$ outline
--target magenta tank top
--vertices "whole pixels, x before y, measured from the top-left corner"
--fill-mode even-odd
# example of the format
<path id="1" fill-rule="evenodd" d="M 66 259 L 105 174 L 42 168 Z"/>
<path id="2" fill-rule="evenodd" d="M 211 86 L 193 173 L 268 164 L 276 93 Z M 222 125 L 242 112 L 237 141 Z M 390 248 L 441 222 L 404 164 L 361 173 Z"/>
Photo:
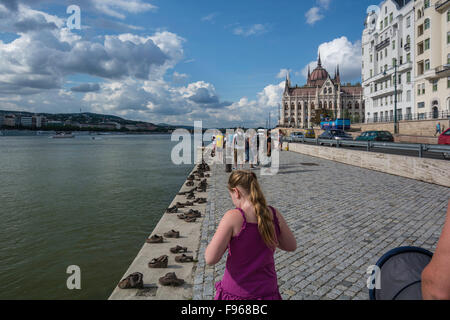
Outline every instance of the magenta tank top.
<path id="1" fill-rule="evenodd" d="M 240 233 L 232 238 L 228 246 L 228 254 L 225 272 L 222 280 L 216 283 L 216 293 L 215 300 L 281 300 L 281 298 L 278 287 L 277 275 L 275 270 L 274 255 L 275 250 L 268 247 L 264 242 L 260 234 L 256 223 L 247 223 L 244 212 L 241 208 L 235 208 L 240 211 L 244 220 Z M 280 234 L 279 222 L 274 208 L 269 207 L 273 214 L 277 239 Z"/>

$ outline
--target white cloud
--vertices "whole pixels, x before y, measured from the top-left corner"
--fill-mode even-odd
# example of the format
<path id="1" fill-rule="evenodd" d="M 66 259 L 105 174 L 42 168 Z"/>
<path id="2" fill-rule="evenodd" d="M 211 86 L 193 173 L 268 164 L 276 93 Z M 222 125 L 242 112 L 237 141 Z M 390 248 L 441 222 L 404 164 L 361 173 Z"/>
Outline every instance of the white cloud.
<path id="1" fill-rule="evenodd" d="M 333 78 L 334 74 L 334 70 L 338 64 L 340 68 L 341 81 L 348 81 L 359 78 L 361 75 L 361 43 L 359 40 L 353 43 L 344 36 L 331 41 L 323 43 L 319 46 L 318 51 L 321 55 L 322 65 L 324 66 Z M 309 64 L 303 68 L 302 73 L 305 78 L 307 77 L 308 65 L 309 65 L 312 71 L 317 66 L 317 60 L 309 62 Z"/>
<path id="2" fill-rule="evenodd" d="M 320 8 L 318 7 L 312 7 L 305 15 L 308 24 L 312 25 L 324 18 L 325 17 L 321 14 L 320 13 Z"/>
<path id="3" fill-rule="evenodd" d="M 328 9 L 331 2 L 331 0 L 318 0 L 319 5 L 325 9 Z"/>
<path id="4" fill-rule="evenodd" d="M 203 120 L 207 127 L 231 127 L 241 123 L 255 127 L 263 125 L 270 111 L 274 122 L 285 83 L 267 85 L 252 100 L 245 97 L 234 103 L 222 99 L 213 84 L 203 81 L 187 83 L 189 75 L 170 71 L 180 62 L 190 63 L 195 59 L 185 61 L 183 46 L 186 40 L 175 34 L 167 31 L 159 31 L 149 35 L 136 35 L 131 33 L 108 35 L 90 41 L 65 28 L 65 20 L 47 13 L 33 10 L 23 4 L 15 6 L 12 0 L 14 14 L 0 4 L 0 30 L 17 34 L 18 38 L 8 43 L 0 42 L 0 100 L 5 109 L 53 113 L 76 112 L 81 108 L 85 111 L 115 114 L 130 119 L 142 120 L 157 123 L 191 124 L 196 120 Z M 144 1 L 130 0 L 131 6 L 121 11 L 126 1 L 107 1 L 97 10 L 103 10 L 113 16 L 115 10 L 125 13 L 135 13 Z M 257 24 L 234 31 L 241 36 L 257 35 L 267 31 L 267 26 Z M 66 79 L 73 75 L 89 75 L 89 81 L 72 83 Z M 141 7 L 143 11 L 151 7 Z M 165 81 L 168 77 L 175 81 Z M 90 1 L 92 5 L 100 2 Z"/>
<path id="5" fill-rule="evenodd" d="M 154 11 L 158 8 L 151 4 L 144 2 L 141 0 L 91 0 L 94 8 L 103 13 L 110 16 L 121 19 L 125 19 L 126 15 L 122 12 L 126 12 L 135 14 L 150 11 Z"/>
<path id="6" fill-rule="evenodd" d="M 206 16 L 202 17 L 202 21 L 214 23 L 215 21 L 215 19 L 218 15 L 218 13 L 214 12 L 216 13 L 212 13 Z"/>
<path id="7" fill-rule="evenodd" d="M 175 71 L 172 76 L 173 80 L 175 83 L 179 83 L 183 82 L 189 78 L 189 75 L 181 73 L 179 73 Z"/>
<path id="8" fill-rule="evenodd" d="M 246 37 L 254 35 L 257 35 L 262 34 L 267 32 L 268 30 L 267 26 L 262 24 L 254 24 L 254 25 L 246 27 L 239 26 L 234 28 L 233 31 L 234 34 Z"/>
<path id="9" fill-rule="evenodd" d="M 287 73 L 291 73 L 293 71 L 290 69 L 280 69 L 280 70 L 276 77 L 279 78 L 287 78 L 285 77 L 289 74 Z"/>
<path id="10" fill-rule="evenodd" d="M 321 20 L 325 17 L 323 13 L 323 11 L 329 9 L 330 4 L 332 0 L 317 0 L 318 5 L 311 8 L 307 11 L 305 15 L 307 24 L 313 25 L 317 22 Z"/>

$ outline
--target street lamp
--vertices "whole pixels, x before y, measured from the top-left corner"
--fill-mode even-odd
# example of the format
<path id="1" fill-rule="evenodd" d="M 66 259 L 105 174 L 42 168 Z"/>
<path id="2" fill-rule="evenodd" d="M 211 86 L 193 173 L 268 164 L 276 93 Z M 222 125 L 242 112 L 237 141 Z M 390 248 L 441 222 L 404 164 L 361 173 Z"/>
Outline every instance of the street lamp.
<path id="1" fill-rule="evenodd" d="M 398 128 L 397 109 L 397 63 L 398 62 L 394 61 L 394 134 L 398 134 L 399 132 Z M 383 74 L 386 76 L 386 69 Z"/>

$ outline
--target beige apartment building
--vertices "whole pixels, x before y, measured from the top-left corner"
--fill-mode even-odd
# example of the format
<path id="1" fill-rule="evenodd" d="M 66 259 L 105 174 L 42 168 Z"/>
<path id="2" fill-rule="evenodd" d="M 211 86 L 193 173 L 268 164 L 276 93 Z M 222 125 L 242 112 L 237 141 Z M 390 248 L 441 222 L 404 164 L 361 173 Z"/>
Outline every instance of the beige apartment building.
<path id="1" fill-rule="evenodd" d="M 425 119 L 447 117 L 450 113 L 450 0 L 417 0 L 415 3 L 415 44 L 416 48 L 415 61 L 416 70 L 415 87 L 415 93 L 416 111 L 419 115 L 419 118 Z"/>

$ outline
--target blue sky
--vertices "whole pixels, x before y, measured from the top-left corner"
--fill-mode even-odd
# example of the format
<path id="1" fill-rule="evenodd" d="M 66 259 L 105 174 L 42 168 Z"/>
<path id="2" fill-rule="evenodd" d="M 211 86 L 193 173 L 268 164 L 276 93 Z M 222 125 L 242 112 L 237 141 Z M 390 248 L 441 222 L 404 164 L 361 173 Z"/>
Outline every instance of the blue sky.
<path id="1" fill-rule="evenodd" d="M 319 47 L 324 65 L 333 76 L 336 63 L 341 64 L 341 75 L 345 81 L 360 82 L 360 43 L 366 8 L 375 2 L 363 0 L 262 1 L 250 0 L 241 1 L 109 0 L 0 0 L 0 69 L 0 109 L 27 110 L 37 112 L 75 112 L 80 110 L 113 114 L 136 120 L 150 121 L 156 123 L 191 124 L 195 120 L 203 120 L 205 126 L 264 125 L 268 112 L 276 118 L 277 104 L 281 101 L 282 83 L 286 70 L 290 69 L 292 82 L 304 85 L 305 73 L 308 64 L 314 67 Z M 71 4 L 80 5 L 82 31 L 66 29 L 67 6 Z"/>

